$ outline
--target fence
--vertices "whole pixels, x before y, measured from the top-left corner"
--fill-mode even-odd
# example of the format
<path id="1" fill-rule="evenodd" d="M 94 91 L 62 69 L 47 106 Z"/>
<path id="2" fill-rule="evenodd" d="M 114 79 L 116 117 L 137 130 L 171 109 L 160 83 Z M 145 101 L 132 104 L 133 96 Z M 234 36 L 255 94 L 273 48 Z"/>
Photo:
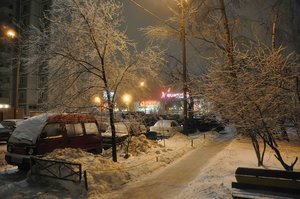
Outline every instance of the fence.
<path id="1" fill-rule="evenodd" d="M 33 175 L 48 177 L 68 181 L 72 181 L 77 183 L 81 183 L 82 179 L 82 176 L 84 177 L 84 181 L 86 190 L 88 190 L 87 175 L 85 170 L 82 175 L 82 165 L 78 163 L 66 162 L 67 161 L 51 160 L 34 157 L 30 157 L 30 174 Z"/>

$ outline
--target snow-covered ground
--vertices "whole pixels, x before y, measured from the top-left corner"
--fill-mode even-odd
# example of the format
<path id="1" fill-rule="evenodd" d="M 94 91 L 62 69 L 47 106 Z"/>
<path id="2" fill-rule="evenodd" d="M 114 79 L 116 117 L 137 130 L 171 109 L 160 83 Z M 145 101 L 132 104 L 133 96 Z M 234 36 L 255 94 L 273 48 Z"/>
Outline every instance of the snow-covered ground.
<path id="1" fill-rule="evenodd" d="M 249 140 L 244 138 L 239 138 L 233 139 L 233 133 L 221 134 L 214 132 L 209 132 L 204 134 L 198 134 L 193 137 L 187 137 L 181 134 L 177 134 L 173 137 L 164 141 L 157 142 L 146 139 L 144 136 L 133 138 L 132 143 L 129 148 L 130 155 L 128 159 L 123 158 L 124 154 L 120 151 L 118 155 L 118 163 L 112 162 L 111 158 L 98 155 L 94 155 L 77 149 L 72 149 L 58 150 L 48 155 L 48 158 L 53 158 L 82 163 L 84 170 L 87 170 L 88 176 L 89 191 L 85 192 L 83 184 L 79 185 L 74 183 L 43 178 L 32 178 L 16 182 L 11 182 L 0 186 L 0 198 L 105 198 L 111 198 L 109 193 L 117 193 L 122 191 L 122 187 L 141 179 L 146 176 L 150 176 L 159 171 L 163 171 L 169 164 L 177 164 L 179 158 L 195 149 L 216 141 L 229 140 L 233 140 L 228 146 L 211 159 L 187 186 L 178 194 L 174 195 L 175 199 L 218 198 L 231 198 L 231 182 L 234 181 L 234 171 L 238 166 L 257 167 L 255 154 Z M 283 142 L 279 142 L 284 157 L 288 162 L 292 162 L 294 157 L 300 154 L 300 140 L 296 137 L 291 143 Z M 267 151 L 265 158 L 265 167 L 282 169 L 282 168 L 271 151 Z M 295 170 L 300 171 L 300 163 L 295 164 Z M 106 155 L 109 156 L 110 151 L 105 151 Z M 191 143 L 193 138 L 193 148 Z"/>
<path id="2" fill-rule="evenodd" d="M 222 151 L 210 161 L 208 163 L 204 169 L 202 169 L 198 176 L 175 198 L 178 199 L 195 199 L 202 198 L 200 199 L 223 198 L 232 198 L 231 193 L 231 182 L 235 181 L 234 174 L 237 167 L 249 167 L 253 168 L 257 167 L 257 163 L 255 154 L 252 146 L 250 140 L 244 139 L 236 139 L 229 144 L 226 149 Z M 292 143 L 292 144 L 280 142 L 279 144 L 283 145 L 282 148 L 282 154 L 286 161 L 289 163 L 293 162 L 295 157 L 300 155 L 300 143 L 298 139 L 298 143 Z M 264 163 L 266 168 L 283 170 L 283 169 L 279 162 L 275 159 L 273 151 L 268 150 L 265 155 Z M 297 162 L 294 168 L 295 171 L 300 171 L 300 162 Z"/>

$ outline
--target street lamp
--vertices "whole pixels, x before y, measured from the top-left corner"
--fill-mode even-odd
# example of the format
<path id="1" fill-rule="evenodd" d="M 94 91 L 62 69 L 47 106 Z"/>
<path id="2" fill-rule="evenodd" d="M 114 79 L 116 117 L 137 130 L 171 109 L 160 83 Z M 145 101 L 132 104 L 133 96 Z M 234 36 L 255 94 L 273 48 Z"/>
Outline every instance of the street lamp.
<path id="1" fill-rule="evenodd" d="M 141 83 L 140 81 L 140 87 L 144 87 L 145 83 L 143 80 Z"/>
<path id="2" fill-rule="evenodd" d="M 186 120 L 188 115 L 187 106 L 187 89 L 188 91 L 187 84 L 187 75 L 186 56 L 186 42 L 185 23 L 185 14 L 184 10 L 185 6 L 185 3 L 187 3 L 187 0 L 180 0 L 179 6 L 181 10 L 181 33 L 182 51 L 182 63 L 183 69 L 182 67 L 183 73 L 182 72 L 183 86 L 183 110 L 184 120 Z"/>
<path id="3" fill-rule="evenodd" d="M 127 94 L 124 94 L 122 98 L 127 107 L 127 111 L 129 111 L 129 103 L 130 103 L 132 98 L 131 95 Z"/>
<path id="4" fill-rule="evenodd" d="M 93 103 L 100 104 L 101 104 L 101 98 L 97 96 L 95 97 L 94 97 L 93 101 L 95 102 Z"/>
<path id="5" fill-rule="evenodd" d="M 7 29 L 5 32 L 5 34 L 8 38 L 13 39 L 16 37 L 16 32 L 12 29 Z"/>

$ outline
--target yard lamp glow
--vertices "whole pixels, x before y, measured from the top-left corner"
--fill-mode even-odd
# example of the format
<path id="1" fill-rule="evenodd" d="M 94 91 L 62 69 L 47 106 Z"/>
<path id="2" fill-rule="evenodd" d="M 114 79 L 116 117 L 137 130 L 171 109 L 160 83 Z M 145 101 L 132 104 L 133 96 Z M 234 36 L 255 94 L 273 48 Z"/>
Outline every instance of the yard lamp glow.
<path id="1" fill-rule="evenodd" d="M 93 101 L 95 102 L 93 103 L 100 104 L 101 104 L 101 98 L 97 96 L 95 97 L 94 97 Z"/>
<path id="2" fill-rule="evenodd" d="M 16 37 L 16 32 L 12 29 L 8 29 L 5 33 L 5 34 L 8 38 L 13 39 Z"/>
<path id="3" fill-rule="evenodd" d="M 129 110 L 129 103 L 130 103 L 132 98 L 131 95 L 127 94 L 124 94 L 122 98 L 124 102 L 127 106 L 127 110 Z"/>
<path id="4" fill-rule="evenodd" d="M 141 83 L 140 81 L 140 87 L 144 87 L 145 83 L 143 80 Z"/>

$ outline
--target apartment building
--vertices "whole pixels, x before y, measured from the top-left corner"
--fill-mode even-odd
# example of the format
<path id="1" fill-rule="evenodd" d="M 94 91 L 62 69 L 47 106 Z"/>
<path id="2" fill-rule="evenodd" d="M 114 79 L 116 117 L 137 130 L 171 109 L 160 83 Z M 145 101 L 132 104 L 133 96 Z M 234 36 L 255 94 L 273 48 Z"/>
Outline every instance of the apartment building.
<path id="1" fill-rule="evenodd" d="M 1 0 L 0 5 L 0 23 L 1 27 L 8 27 L 16 31 L 16 37 L 12 39 L 8 39 L 4 38 L 3 31 L 1 33 L 0 50 L 0 104 L 9 105 L 13 110 L 16 105 L 25 112 L 25 115 L 29 115 L 29 111 L 39 111 L 46 108 L 45 100 L 47 99 L 45 92 L 47 80 L 47 71 L 42 70 L 43 66 L 37 66 L 37 72 L 33 73 L 28 72 L 20 58 L 23 54 L 22 49 L 19 47 L 25 39 L 24 31 L 31 25 L 39 27 L 44 14 L 50 8 L 51 0 Z M 16 82 L 20 82 L 17 88 Z M 14 100 L 18 97 L 18 103 Z"/>

